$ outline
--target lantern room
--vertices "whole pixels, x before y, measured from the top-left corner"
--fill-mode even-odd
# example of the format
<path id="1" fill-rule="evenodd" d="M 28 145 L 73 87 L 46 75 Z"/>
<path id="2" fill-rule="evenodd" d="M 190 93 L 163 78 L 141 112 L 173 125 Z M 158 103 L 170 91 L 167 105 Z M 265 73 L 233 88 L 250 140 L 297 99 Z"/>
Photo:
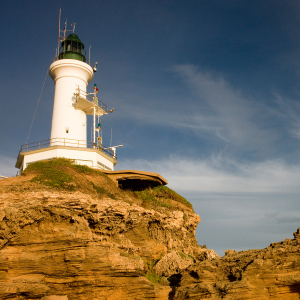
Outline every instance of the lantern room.
<path id="1" fill-rule="evenodd" d="M 72 33 L 63 41 L 62 41 L 60 50 L 59 59 L 74 59 L 85 62 L 86 60 L 85 54 L 84 45 L 80 40 L 76 34 Z"/>

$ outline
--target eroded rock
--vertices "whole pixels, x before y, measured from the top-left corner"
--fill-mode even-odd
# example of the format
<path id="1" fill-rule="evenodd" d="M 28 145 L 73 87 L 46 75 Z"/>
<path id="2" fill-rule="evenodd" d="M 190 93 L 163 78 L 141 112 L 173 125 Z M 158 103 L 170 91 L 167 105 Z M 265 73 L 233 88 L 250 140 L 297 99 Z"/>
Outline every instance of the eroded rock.
<path id="1" fill-rule="evenodd" d="M 243 251 L 239 252 L 232 250 L 227 251 L 224 257 L 212 260 L 208 260 L 192 265 L 181 273 L 181 279 L 176 289 L 174 299 L 250 299 L 299 299 L 300 295 L 300 228 L 294 235 L 294 239 L 287 239 L 283 242 L 277 243 L 273 243 L 265 249 Z"/>
<path id="2" fill-rule="evenodd" d="M 152 209 L 148 209 L 119 200 L 113 200 L 107 197 L 102 199 L 80 192 L 64 192 L 44 190 L 30 192 L 28 191 L 22 193 L 14 192 L 0 194 L 0 246 L 0 299 L 41 299 L 45 300 L 84 299 L 168 299 L 171 287 L 155 285 L 144 277 L 147 271 L 145 261 L 151 261 L 173 251 L 184 252 L 192 256 L 199 250 L 195 237 L 195 230 L 200 219 L 197 215 L 190 211 L 185 213 L 165 210 L 156 211 Z"/>

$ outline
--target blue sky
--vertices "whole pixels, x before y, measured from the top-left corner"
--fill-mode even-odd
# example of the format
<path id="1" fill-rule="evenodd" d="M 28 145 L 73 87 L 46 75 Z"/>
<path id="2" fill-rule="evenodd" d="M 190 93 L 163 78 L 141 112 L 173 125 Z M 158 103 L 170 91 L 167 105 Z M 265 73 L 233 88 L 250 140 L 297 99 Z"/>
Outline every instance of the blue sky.
<path id="1" fill-rule="evenodd" d="M 198 244 L 205 244 L 222 255 L 226 249 L 246 250 L 250 248 L 263 248 L 274 242 L 289 238 L 300 225 L 299 209 L 300 179 L 300 100 L 300 1 L 255 0 L 141 1 L 7 1 L 2 5 L 0 23 L 2 42 L 1 60 L 0 135 L 0 175 L 14 176 L 17 171 L 14 167 L 20 146 L 26 142 L 30 127 L 47 71 L 54 58 L 57 45 L 59 8 L 62 8 L 62 24 L 67 19 L 69 30 L 71 22 L 77 22 L 75 31 L 88 49 L 91 44 L 91 62 L 98 61 L 98 70 L 89 88 L 97 82 L 101 101 L 116 111 L 102 118 L 104 144 L 109 146 L 112 132 L 112 145 L 124 144 L 118 151 L 118 169 L 137 169 L 158 172 L 169 181 L 169 186 L 190 200 L 202 219 L 197 230 Z M 51 78 L 47 77 L 28 142 L 49 139 L 50 135 L 54 88 Z"/>

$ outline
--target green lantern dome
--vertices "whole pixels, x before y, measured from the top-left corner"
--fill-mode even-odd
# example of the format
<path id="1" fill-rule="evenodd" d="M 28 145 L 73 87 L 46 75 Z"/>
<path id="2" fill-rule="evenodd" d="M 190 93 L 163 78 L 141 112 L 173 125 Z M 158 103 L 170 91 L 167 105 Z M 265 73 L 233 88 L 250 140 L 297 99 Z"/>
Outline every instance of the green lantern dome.
<path id="1" fill-rule="evenodd" d="M 84 45 L 80 40 L 76 34 L 72 33 L 63 41 L 62 41 L 60 50 L 59 59 L 74 59 L 79 60 L 84 62 L 86 61 L 85 54 Z"/>

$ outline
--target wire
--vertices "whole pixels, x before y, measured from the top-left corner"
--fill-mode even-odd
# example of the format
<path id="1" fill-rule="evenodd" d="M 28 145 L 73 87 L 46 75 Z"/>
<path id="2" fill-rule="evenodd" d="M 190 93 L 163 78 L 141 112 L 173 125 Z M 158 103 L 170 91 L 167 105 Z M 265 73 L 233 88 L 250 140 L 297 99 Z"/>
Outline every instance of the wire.
<path id="1" fill-rule="evenodd" d="M 110 146 L 111 148 L 112 140 L 112 126 L 111 128 L 111 133 Z"/>
<path id="2" fill-rule="evenodd" d="M 27 144 L 31 131 L 33 124 L 36 114 L 39 104 L 43 91 L 45 83 L 47 78 L 48 72 L 48 67 L 47 69 L 43 85 L 41 91 L 37 104 L 33 118 L 33 120 L 32 120 L 28 135 L 26 141 L 25 145 L 26 144 Z"/>

